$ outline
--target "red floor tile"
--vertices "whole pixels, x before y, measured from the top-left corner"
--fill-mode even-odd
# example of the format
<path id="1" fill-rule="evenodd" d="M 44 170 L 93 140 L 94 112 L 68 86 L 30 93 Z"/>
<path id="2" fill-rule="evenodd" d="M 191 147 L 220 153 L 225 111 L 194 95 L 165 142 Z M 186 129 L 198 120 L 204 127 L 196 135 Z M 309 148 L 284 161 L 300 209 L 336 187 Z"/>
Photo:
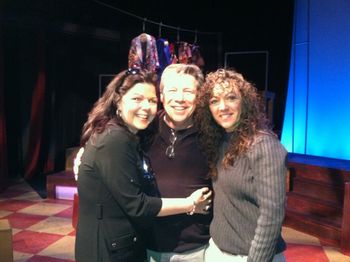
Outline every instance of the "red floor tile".
<path id="1" fill-rule="evenodd" d="M 73 207 L 73 200 L 57 199 L 46 199 L 45 202 L 48 203 L 55 203 L 59 204 L 72 205 Z"/>
<path id="2" fill-rule="evenodd" d="M 324 249 L 320 246 L 304 245 L 297 244 L 293 244 L 289 243 L 291 244 L 287 244 L 287 249 L 285 252 L 285 254 L 287 262 L 329 262 L 329 261 L 323 250 Z"/>
<path id="3" fill-rule="evenodd" d="M 76 230 L 73 230 L 72 232 L 67 235 L 71 236 L 76 236 Z"/>
<path id="4" fill-rule="evenodd" d="M 41 221 L 47 218 L 47 216 L 34 215 L 28 214 L 18 213 L 14 213 L 10 215 L 5 217 L 4 218 L 9 220 L 11 227 L 14 228 L 25 229 L 36 223 Z"/>
<path id="5" fill-rule="evenodd" d="M 11 199 L 7 201 L 0 202 L 0 210 L 17 211 L 26 207 L 36 204 L 37 202 L 22 200 L 13 200 Z"/>
<path id="6" fill-rule="evenodd" d="M 13 236 L 13 249 L 16 251 L 28 253 L 33 254 L 35 254 L 39 252 L 47 247 L 64 236 L 60 235 L 36 232 L 30 231 L 21 231 Z"/>
<path id="7" fill-rule="evenodd" d="M 72 218 L 73 211 L 73 207 L 69 207 L 71 208 L 68 208 L 54 215 L 54 216 L 58 217 L 71 218 Z"/>
<path id="8" fill-rule="evenodd" d="M 27 262 L 74 262 L 74 260 L 70 260 L 54 258 L 52 257 L 42 256 L 34 255 L 34 256 L 27 260 Z"/>

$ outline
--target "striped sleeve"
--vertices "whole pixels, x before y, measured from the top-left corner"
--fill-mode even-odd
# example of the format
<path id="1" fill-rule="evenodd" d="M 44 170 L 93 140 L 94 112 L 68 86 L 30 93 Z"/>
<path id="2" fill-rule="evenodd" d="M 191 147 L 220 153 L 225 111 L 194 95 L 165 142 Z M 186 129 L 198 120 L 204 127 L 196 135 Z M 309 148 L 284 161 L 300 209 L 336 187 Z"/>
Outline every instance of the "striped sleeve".
<path id="1" fill-rule="evenodd" d="M 251 166 L 255 175 L 255 179 L 257 199 L 257 203 L 259 207 L 259 215 L 254 237 L 252 241 L 248 256 L 247 262 L 272 261 L 276 248 L 276 244 L 281 231 L 283 221 L 285 212 L 285 193 L 286 165 L 286 160 L 287 152 L 277 139 L 271 136 L 264 136 L 260 141 L 256 143 L 248 154 Z"/>

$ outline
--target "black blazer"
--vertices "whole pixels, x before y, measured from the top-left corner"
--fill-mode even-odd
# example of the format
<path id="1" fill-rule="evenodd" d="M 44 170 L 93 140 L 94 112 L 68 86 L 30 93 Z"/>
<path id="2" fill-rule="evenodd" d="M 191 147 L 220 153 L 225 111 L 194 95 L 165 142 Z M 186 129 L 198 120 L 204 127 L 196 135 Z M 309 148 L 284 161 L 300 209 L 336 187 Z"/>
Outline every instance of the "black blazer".
<path id="1" fill-rule="evenodd" d="M 87 142 L 79 170 L 78 186 L 79 204 L 79 212 L 76 239 L 75 254 L 77 262 L 118 261 L 143 261 L 141 254 L 144 250 L 139 237 L 138 225 L 150 223 L 150 219 L 157 215 L 161 207 L 161 199 L 147 196 L 143 193 L 143 171 L 141 158 L 138 152 L 138 139 L 120 126 L 109 126 L 104 132 L 93 137 Z"/>

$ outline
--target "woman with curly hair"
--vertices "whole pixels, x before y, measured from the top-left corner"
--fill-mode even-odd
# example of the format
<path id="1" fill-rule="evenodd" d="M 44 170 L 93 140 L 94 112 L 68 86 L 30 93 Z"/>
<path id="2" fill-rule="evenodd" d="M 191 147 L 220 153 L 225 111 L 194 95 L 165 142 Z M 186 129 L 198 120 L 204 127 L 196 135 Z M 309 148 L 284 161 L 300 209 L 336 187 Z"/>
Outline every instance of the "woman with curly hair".
<path id="1" fill-rule="evenodd" d="M 233 70 L 220 69 L 215 72 L 209 73 L 203 86 L 196 115 L 196 121 L 200 128 L 200 139 L 202 148 L 208 159 L 215 194 L 214 201 L 214 217 L 210 226 L 211 237 L 205 256 L 205 261 L 224 261 L 275 262 L 286 261 L 283 252 L 287 246 L 281 236 L 281 230 L 284 217 L 285 197 L 286 151 L 270 128 L 259 96 L 255 87 L 240 74 Z"/>

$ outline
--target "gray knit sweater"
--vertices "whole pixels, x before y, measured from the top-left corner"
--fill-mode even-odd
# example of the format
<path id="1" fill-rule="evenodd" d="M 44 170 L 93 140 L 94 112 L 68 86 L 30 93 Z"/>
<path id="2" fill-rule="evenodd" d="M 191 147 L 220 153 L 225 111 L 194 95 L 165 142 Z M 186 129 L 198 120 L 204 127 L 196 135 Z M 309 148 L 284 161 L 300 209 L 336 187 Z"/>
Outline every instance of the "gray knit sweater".
<path id="1" fill-rule="evenodd" d="M 214 217 L 210 227 L 210 233 L 215 243 L 222 251 L 230 253 L 248 256 L 248 262 L 265 262 L 272 261 L 274 255 L 281 252 L 285 249 L 285 243 L 281 236 L 281 231 L 285 210 L 285 192 L 286 160 L 287 152 L 277 139 L 273 136 L 264 134 L 259 136 L 246 154 L 238 159 L 233 166 L 226 168 L 222 167 L 221 162 L 224 152 L 228 145 L 229 138 L 226 138 L 222 147 L 220 160 L 218 163 L 218 178 L 213 181 L 213 185 L 215 194 L 214 203 Z"/>

